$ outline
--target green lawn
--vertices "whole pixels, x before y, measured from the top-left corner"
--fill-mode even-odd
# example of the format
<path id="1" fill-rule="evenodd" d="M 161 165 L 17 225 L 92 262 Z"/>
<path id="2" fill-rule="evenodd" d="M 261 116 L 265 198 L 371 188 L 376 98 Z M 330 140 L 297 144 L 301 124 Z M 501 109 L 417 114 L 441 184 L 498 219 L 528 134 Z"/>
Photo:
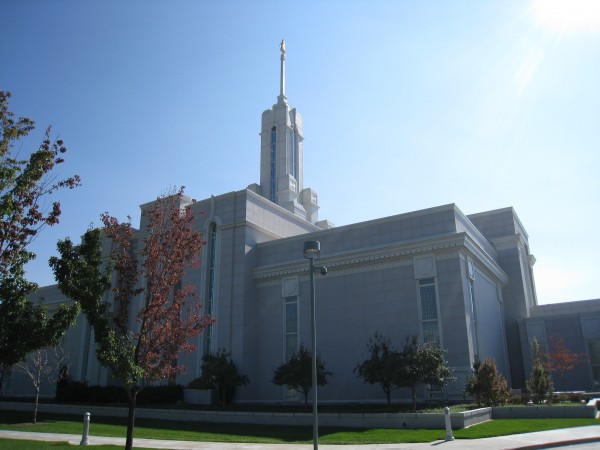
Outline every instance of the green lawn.
<path id="1" fill-rule="evenodd" d="M 69 444 L 65 442 L 50 442 L 27 440 L 0 439 L 0 450 L 73 450 L 78 447 Z M 122 446 L 101 445 L 99 446 L 94 445 L 92 450 L 113 450 L 122 449 Z M 144 448 L 136 447 L 136 450 L 153 450 Z"/>
<path id="2" fill-rule="evenodd" d="M 142 438 L 169 439 L 199 441 L 264 443 L 289 443 L 293 442 L 308 443 L 312 441 L 312 427 L 292 426 L 270 426 L 235 424 L 220 424 L 196 422 L 181 422 L 145 419 L 137 419 L 136 424 L 135 437 Z M 445 438 L 445 430 L 381 429 L 350 429 L 321 427 L 320 432 L 320 441 L 324 444 L 357 444 L 430 442 Z M 472 439 L 562 428 L 600 424 L 596 419 L 525 419 L 512 420 L 504 419 L 491 421 L 469 428 L 455 431 L 454 436 L 458 439 Z M 10 430 L 78 434 L 82 434 L 82 418 L 62 415 L 40 414 L 39 421 L 36 425 L 29 423 L 30 417 L 28 413 L 20 413 L 0 411 L 0 429 Z M 90 435 L 125 437 L 126 430 L 123 418 L 116 418 L 93 416 L 90 428 Z"/>

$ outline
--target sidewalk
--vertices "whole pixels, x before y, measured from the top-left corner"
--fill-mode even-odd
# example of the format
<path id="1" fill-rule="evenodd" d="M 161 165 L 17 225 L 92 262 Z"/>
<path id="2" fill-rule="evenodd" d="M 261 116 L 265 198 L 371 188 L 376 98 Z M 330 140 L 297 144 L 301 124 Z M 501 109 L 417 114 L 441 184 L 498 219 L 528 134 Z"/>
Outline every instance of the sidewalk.
<path id="1" fill-rule="evenodd" d="M 513 435 L 500 437 L 470 440 L 440 441 L 415 444 L 409 443 L 389 444 L 353 445 L 318 445 L 324 450 L 421 450 L 434 448 L 438 450 L 478 450 L 541 449 L 576 443 L 591 442 L 600 442 L 600 426 L 589 426 Z M 312 444 L 264 444 L 220 443 L 145 439 L 134 439 L 134 447 L 179 450 L 257 450 L 261 449 L 274 450 L 309 450 L 313 448 Z M 13 439 L 69 442 L 70 444 L 79 445 L 81 440 L 81 435 L 8 431 L 0 430 L 0 439 Z M 125 438 L 100 437 L 90 436 L 88 441 L 90 446 L 104 444 L 124 446 Z"/>

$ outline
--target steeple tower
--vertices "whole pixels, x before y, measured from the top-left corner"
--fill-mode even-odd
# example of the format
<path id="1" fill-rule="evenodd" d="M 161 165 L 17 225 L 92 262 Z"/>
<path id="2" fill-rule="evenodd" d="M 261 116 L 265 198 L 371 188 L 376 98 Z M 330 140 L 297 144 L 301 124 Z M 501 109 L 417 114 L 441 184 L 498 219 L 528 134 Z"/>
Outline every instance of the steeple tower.
<path id="1" fill-rule="evenodd" d="M 303 187 L 303 143 L 302 118 L 295 108 L 289 107 L 285 93 L 285 68 L 286 50 L 285 41 L 282 39 L 280 46 L 280 92 L 275 105 L 262 113 L 261 140 L 261 162 L 260 189 L 261 195 L 291 212 L 304 218 L 311 223 L 316 223 L 318 219 L 318 201 L 316 191 Z"/>

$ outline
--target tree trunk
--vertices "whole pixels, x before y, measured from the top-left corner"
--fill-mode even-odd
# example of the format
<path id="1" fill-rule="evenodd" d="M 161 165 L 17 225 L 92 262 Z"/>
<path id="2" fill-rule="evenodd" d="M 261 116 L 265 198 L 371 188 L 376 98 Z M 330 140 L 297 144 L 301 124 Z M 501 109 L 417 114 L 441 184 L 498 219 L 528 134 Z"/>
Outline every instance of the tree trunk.
<path id="1" fill-rule="evenodd" d="M 384 391 L 386 395 L 387 401 L 387 405 L 390 406 L 391 402 L 391 388 L 388 388 L 384 387 Z"/>
<path id="2" fill-rule="evenodd" d="M 36 424 L 37 422 L 37 414 L 39 398 L 40 387 L 37 387 L 36 389 L 36 393 L 34 401 L 33 416 L 33 424 Z"/>
<path id="3" fill-rule="evenodd" d="M 133 438 L 135 418 L 136 400 L 137 395 L 138 391 L 134 388 L 127 388 L 127 391 L 129 403 L 128 415 L 127 424 L 127 430 L 126 443 L 125 450 L 132 450 L 133 446 Z"/>
<path id="4" fill-rule="evenodd" d="M 412 392 L 413 408 L 413 410 L 416 414 L 417 411 L 416 400 L 416 386 L 412 386 L 411 388 Z"/>

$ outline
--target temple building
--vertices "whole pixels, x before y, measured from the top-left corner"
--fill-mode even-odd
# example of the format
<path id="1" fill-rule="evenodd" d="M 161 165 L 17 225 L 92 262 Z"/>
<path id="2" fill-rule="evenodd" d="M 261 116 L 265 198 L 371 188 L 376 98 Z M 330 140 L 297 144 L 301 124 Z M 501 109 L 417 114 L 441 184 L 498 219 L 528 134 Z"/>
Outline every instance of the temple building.
<path id="1" fill-rule="evenodd" d="M 421 386 L 418 399 L 463 400 L 464 387 L 476 359 L 493 358 L 512 388 L 524 388 L 531 366 L 530 344 L 535 338 L 548 348 L 552 335 L 563 337 L 569 349 L 586 357 L 557 389 L 596 390 L 600 381 L 600 300 L 538 306 L 532 267 L 535 261 L 530 249 L 526 230 L 512 207 L 466 215 L 454 203 L 338 227 L 319 217 L 320 207 L 316 190 L 303 184 L 303 124 L 301 114 L 289 104 L 285 91 L 285 44 L 281 42 L 280 87 L 276 104 L 262 113 L 259 182 L 237 191 L 221 194 L 188 204 L 197 213 L 195 225 L 206 243 L 202 250 L 201 267 L 190 272 L 184 283 L 196 284 L 204 310 L 214 316 L 217 322 L 195 339 L 196 350 L 180 358 L 188 371 L 176 380 L 183 385 L 199 376 L 203 353 L 220 349 L 228 351 L 239 370 L 248 376 L 251 384 L 238 388 L 234 402 L 263 402 L 276 403 L 301 400 L 302 395 L 272 383 L 273 370 L 287 359 L 302 344 L 311 348 L 309 263 L 303 256 L 304 241 L 320 241 L 321 249 L 319 264 L 328 268 L 327 276 L 315 272 L 318 352 L 332 374 L 327 385 L 318 389 L 321 402 L 384 402 L 386 397 L 379 386 L 366 384 L 354 372 L 356 365 L 368 357 L 366 343 L 376 332 L 390 338 L 399 349 L 407 337 L 418 335 L 422 341 L 439 343 L 447 351 L 446 358 L 457 380 L 442 388 Z M 116 383 L 96 359 L 92 330 L 83 315 L 64 338 L 64 346 L 70 356 L 70 372 L 74 379 L 102 385 Z M 37 293 L 49 306 L 67 301 L 56 286 L 47 286 Z M 9 395 L 23 395 L 31 390 L 27 382 L 14 375 L 3 391 Z M 409 401 L 408 390 L 394 392 L 393 401 Z M 140 243 L 145 238 L 143 227 L 136 236 Z M 152 204 L 141 205 L 142 211 Z"/>

